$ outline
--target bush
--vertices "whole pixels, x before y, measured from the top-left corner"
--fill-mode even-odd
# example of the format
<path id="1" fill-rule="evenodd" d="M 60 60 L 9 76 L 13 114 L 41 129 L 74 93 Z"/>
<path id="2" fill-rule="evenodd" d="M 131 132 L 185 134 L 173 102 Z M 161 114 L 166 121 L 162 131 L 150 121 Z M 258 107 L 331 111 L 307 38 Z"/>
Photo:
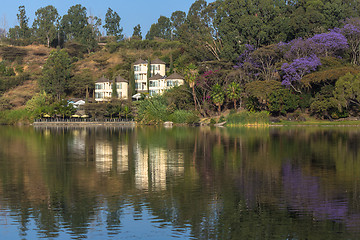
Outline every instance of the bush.
<path id="1" fill-rule="evenodd" d="M 243 112 L 232 114 L 229 115 L 226 120 L 227 121 L 227 125 L 233 126 L 240 125 L 265 125 L 269 123 L 269 113 L 265 111 L 252 113 L 253 112 L 243 111 Z"/>
<path id="2" fill-rule="evenodd" d="M 138 107 L 138 112 L 137 121 L 147 124 L 156 124 L 158 123 L 167 121 L 169 117 L 169 112 L 167 111 L 167 107 L 165 99 L 161 96 L 156 96 L 154 97 L 145 99 L 139 102 Z"/>
<path id="3" fill-rule="evenodd" d="M 193 124 L 199 121 L 199 118 L 196 113 L 195 113 L 191 111 L 181 110 L 177 110 L 169 116 L 169 120 L 175 123 L 184 123 Z"/>

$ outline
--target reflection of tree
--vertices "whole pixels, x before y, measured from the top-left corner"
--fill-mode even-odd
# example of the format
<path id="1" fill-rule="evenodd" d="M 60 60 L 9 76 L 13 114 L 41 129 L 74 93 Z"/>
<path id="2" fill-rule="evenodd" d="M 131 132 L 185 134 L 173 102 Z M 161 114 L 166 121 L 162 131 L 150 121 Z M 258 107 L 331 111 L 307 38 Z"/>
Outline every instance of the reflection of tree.
<path id="1" fill-rule="evenodd" d="M 192 237 L 199 239 L 298 239 L 339 238 L 346 237 L 346 229 L 359 222 L 360 204 L 357 197 L 359 186 L 357 178 L 360 168 L 358 130 L 310 129 L 257 129 L 241 128 L 235 129 L 179 128 L 166 129 L 150 127 L 134 128 L 112 128 L 83 129 L 57 128 L 20 130 L 16 128 L 0 128 L 0 204 L 18 216 L 23 235 L 27 233 L 30 219 L 34 217 L 40 235 L 47 238 L 57 237 L 64 228 L 74 237 L 86 237 L 91 226 L 101 224 L 105 225 L 109 235 L 122 233 L 122 219 L 125 215 L 124 208 L 131 208 L 134 213 L 133 218 L 140 221 L 145 211 L 164 224 L 172 224 L 174 231 L 190 228 Z M 109 165 L 103 172 L 97 167 L 99 156 Z M 107 146 L 106 154 L 99 151 L 99 146 Z M 141 175 L 144 185 L 138 182 Z"/>

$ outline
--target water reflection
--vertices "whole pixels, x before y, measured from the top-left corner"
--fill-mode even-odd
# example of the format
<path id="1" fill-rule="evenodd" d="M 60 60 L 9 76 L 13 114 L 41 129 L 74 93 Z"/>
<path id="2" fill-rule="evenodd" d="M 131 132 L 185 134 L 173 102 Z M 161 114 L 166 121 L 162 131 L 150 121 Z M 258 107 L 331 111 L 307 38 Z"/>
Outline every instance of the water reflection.
<path id="1" fill-rule="evenodd" d="M 88 237 L 92 239 L 119 238 L 167 239 L 172 238 L 217 239 L 317 239 L 321 238 L 338 239 L 359 239 L 360 211 L 359 185 L 360 161 L 360 130 L 352 128 L 268 128 L 264 129 L 156 128 L 20 128 L 0 127 L 0 235 L 6 238 L 83 238 Z"/>

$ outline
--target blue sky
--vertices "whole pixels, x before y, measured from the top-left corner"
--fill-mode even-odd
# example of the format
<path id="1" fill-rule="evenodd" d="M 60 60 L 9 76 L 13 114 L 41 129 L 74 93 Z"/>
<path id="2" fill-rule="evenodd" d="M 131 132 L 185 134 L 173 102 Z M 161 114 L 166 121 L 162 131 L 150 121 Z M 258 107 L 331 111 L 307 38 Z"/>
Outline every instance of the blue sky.
<path id="1" fill-rule="evenodd" d="M 123 33 L 127 36 L 131 36 L 135 25 L 140 24 L 143 36 L 144 38 L 152 23 L 155 23 L 161 15 L 168 17 L 170 17 L 172 12 L 179 10 L 184 11 L 187 13 L 190 6 L 196 0 L 86 0 L 75 1 L 69 0 L 26 0 L 22 1 L 14 0 L 2 0 L 0 11 L 0 28 L 4 28 L 4 19 L 5 17 L 7 29 L 18 24 L 16 15 L 18 12 L 18 7 L 24 4 L 31 27 L 36 10 L 47 5 L 52 5 L 56 7 L 60 15 L 63 16 L 72 5 L 80 4 L 86 7 L 88 13 L 101 18 L 104 24 L 105 15 L 109 7 L 118 13 L 121 18 L 121 22 L 120 23 L 124 30 Z"/>

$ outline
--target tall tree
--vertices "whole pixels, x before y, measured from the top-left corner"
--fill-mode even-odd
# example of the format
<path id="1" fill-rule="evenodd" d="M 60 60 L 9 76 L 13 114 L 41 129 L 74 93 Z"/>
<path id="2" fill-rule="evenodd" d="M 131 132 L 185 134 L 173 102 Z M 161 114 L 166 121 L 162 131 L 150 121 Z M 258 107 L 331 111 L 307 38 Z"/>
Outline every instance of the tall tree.
<path id="1" fill-rule="evenodd" d="M 66 15 L 64 15 L 61 21 L 62 28 L 64 32 L 66 40 L 80 40 L 84 39 L 86 26 L 88 26 L 87 13 L 87 9 L 80 4 L 76 4 L 78 5 L 71 6 L 68 11 Z"/>
<path id="2" fill-rule="evenodd" d="M 195 87 L 196 81 L 199 75 L 197 67 L 193 64 L 191 64 L 187 66 L 185 70 L 185 79 L 189 85 L 192 89 L 192 93 L 194 101 L 195 106 L 195 110 L 197 110 L 197 105 L 196 96 Z"/>
<path id="3" fill-rule="evenodd" d="M 17 19 L 19 23 L 19 25 L 9 29 L 9 37 L 12 39 L 29 39 L 31 35 L 31 32 L 28 26 L 28 23 L 29 19 L 26 15 L 26 13 L 25 6 L 21 5 L 23 6 L 19 6 L 18 10 Z"/>
<path id="4" fill-rule="evenodd" d="M 141 28 L 140 24 L 139 24 L 135 26 L 133 30 L 132 38 L 135 39 L 141 40 L 142 38 Z"/>
<path id="5" fill-rule="evenodd" d="M 171 23 L 170 19 L 164 16 L 160 16 L 157 22 L 157 23 L 152 24 L 149 31 L 146 35 L 146 39 L 153 40 L 155 37 L 164 39 L 169 40 L 171 39 Z"/>
<path id="6" fill-rule="evenodd" d="M 172 39 L 178 39 L 179 35 L 179 33 L 181 26 L 185 23 L 186 17 L 186 13 L 182 11 L 177 11 L 173 12 L 170 19 L 171 19 L 172 33 Z"/>
<path id="7" fill-rule="evenodd" d="M 36 37 L 40 39 L 41 42 L 46 43 L 47 47 L 50 47 L 50 42 L 56 38 L 57 31 L 56 26 L 56 24 L 59 19 L 58 11 L 57 10 L 54 6 L 50 5 L 45 7 L 44 7 L 37 10 L 35 14 L 36 17 L 33 24 L 33 29 Z"/>
<path id="8" fill-rule="evenodd" d="M 117 40 L 122 40 L 123 38 L 123 33 L 122 35 L 123 28 L 120 27 L 120 21 L 121 19 L 119 15 L 114 11 L 110 8 L 109 7 L 105 17 L 105 23 L 104 27 L 106 30 L 108 36 L 112 36 L 116 37 Z"/>
<path id="9" fill-rule="evenodd" d="M 46 92 L 56 96 L 57 100 L 60 100 L 62 96 L 65 92 L 69 78 L 70 78 L 71 62 L 70 58 L 68 54 L 65 50 L 52 50 L 43 68 L 42 72 L 42 76 L 39 80 L 39 84 L 42 89 Z"/>

